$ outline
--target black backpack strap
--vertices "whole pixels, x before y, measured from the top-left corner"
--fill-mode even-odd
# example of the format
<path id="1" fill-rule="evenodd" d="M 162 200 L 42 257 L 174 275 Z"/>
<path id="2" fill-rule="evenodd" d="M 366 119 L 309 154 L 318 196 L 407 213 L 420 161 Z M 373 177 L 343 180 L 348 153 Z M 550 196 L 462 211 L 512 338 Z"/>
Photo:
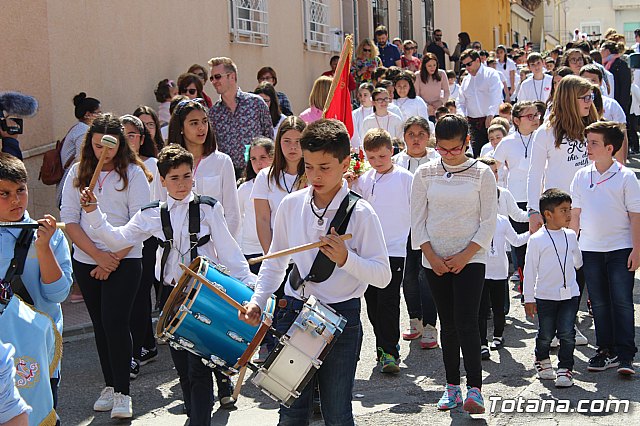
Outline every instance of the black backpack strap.
<path id="1" fill-rule="evenodd" d="M 168 206 L 166 202 L 159 203 L 160 211 L 161 224 L 163 232 L 165 238 L 164 241 L 158 239 L 158 243 L 163 249 L 161 260 L 161 268 L 159 280 L 161 285 L 164 285 L 164 272 L 167 261 L 173 242 L 173 231 L 168 210 Z M 158 294 L 158 299 L 159 301 L 160 294 Z"/>
<path id="2" fill-rule="evenodd" d="M 160 201 L 158 200 L 156 200 L 142 207 L 141 210 L 142 211 L 152 208 L 158 208 L 160 205 Z"/>
<path id="3" fill-rule="evenodd" d="M 33 300 L 20 277 L 23 273 L 26 260 L 28 253 L 35 231 L 33 228 L 23 228 L 16 240 L 14 251 L 14 256 L 5 275 L 4 281 L 11 283 L 11 287 L 14 294 L 18 295 L 24 301 L 29 304 L 33 305 Z"/>
<path id="4" fill-rule="evenodd" d="M 301 278 L 296 264 L 290 274 L 290 284 L 296 291 L 304 281 L 310 281 L 318 283 L 325 281 L 331 276 L 335 268 L 335 263 L 319 250 L 308 274 L 304 279 Z M 327 234 L 331 234 L 331 228 L 335 228 L 339 236 L 344 234 L 356 204 L 361 196 L 351 190 L 340 204 L 335 216 L 331 222 Z"/>

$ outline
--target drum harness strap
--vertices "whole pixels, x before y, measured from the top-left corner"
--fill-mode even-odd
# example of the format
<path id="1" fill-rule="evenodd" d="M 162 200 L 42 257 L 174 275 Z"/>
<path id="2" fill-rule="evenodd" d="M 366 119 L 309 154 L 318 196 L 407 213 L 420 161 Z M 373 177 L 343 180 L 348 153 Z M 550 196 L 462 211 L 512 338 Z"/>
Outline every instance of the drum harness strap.
<path id="1" fill-rule="evenodd" d="M 206 204 L 214 207 L 218 200 L 211 197 L 194 194 L 194 198 L 189 204 L 188 223 L 188 227 L 190 242 L 190 261 L 193 261 L 198 255 L 198 247 L 202 246 L 210 241 L 211 235 L 209 234 L 200 238 L 198 236 L 200 229 L 200 204 Z M 173 230 L 168 209 L 168 204 L 165 202 L 156 201 L 142 208 L 144 209 L 148 208 L 159 207 L 162 228 L 165 240 L 158 239 L 159 246 L 163 249 L 161 260 L 160 282 L 164 286 L 164 273 L 169 254 L 174 245 L 173 234 Z M 160 300 L 161 292 L 158 292 L 158 304 Z"/>
<path id="2" fill-rule="evenodd" d="M 18 295 L 27 304 L 33 305 L 33 300 L 25 286 L 21 278 L 30 246 L 35 232 L 33 228 L 23 228 L 17 238 L 14 249 L 14 256 L 10 263 L 5 276 L 0 286 L 5 291 L 9 292 L 7 300 L 14 294 Z"/>
<path id="3" fill-rule="evenodd" d="M 289 275 L 289 282 L 292 288 L 297 291 L 302 285 L 302 294 L 304 299 L 304 282 L 309 281 L 319 283 L 327 280 L 333 272 L 336 264 L 319 250 L 313 263 L 310 271 L 304 279 L 301 278 L 297 265 L 294 265 Z M 351 190 L 342 201 L 337 211 L 335 216 L 331 222 L 327 234 L 330 234 L 331 228 L 335 228 L 337 233 L 342 236 L 345 232 L 354 208 L 357 202 L 362 197 Z"/>

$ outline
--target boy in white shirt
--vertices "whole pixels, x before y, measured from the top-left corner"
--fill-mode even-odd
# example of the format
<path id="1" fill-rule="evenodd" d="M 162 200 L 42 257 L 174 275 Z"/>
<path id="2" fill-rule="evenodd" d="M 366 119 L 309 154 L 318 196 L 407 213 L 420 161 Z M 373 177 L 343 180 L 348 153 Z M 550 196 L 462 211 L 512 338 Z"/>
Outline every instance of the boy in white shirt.
<path id="1" fill-rule="evenodd" d="M 410 197 L 413 174 L 401 167 L 394 165 L 392 161 L 392 145 L 389 133 L 381 129 L 371 129 L 364 135 L 363 146 L 369 162 L 372 168 L 354 181 L 352 189 L 370 203 L 380 220 L 388 253 L 392 276 L 390 284 L 381 289 L 370 285 L 365 293 L 368 317 L 373 327 L 376 340 L 377 356 L 383 373 L 396 373 L 400 371 L 398 346 L 400 335 L 400 287 L 403 277 L 405 258 L 407 253 L 406 244 L 410 228 Z"/>
<path id="2" fill-rule="evenodd" d="M 190 234 L 187 225 L 192 203 L 197 195 L 192 192 L 193 182 L 193 156 L 186 149 L 174 144 L 165 147 L 158 155 L 158 170 L 162 186 L 167 190 L 167 205 L 173 236 L 169 254 L 164 265 L 156 262 L 156 276 L 162 284 L 161 307 L 165 304 L 175 284 L 183 274 L 178 263 L 188 263 L 191 252 Z M 146 206 L 136 213 L 126 225 L 114 228 L 106 219 L 106 215 L 101 212 L 93 192 L 85 188 L 81 196 L 81 204 L 86 214 L 88 222 L 102 242 L 115 252 L 142 242 L 153 236 L 166 242 L 161 215 L 161 206 L 157 201 Z M 198 242 L 209 236 L 208 240 L 197 248 L 198 253 L 217 263 L 225 265 L 233 276 L 251 287 L 257 278 L 251 273 L 240 248 L 227 227 L 221 203 L 211 199 L 213 203 L 200 202 L 200 231 L 198 235 Z M 170 348 L 172 358 L 179 376 L 186 410 L 192 424 L 209 424 L 213 406 L 213 383 L 210 368 L 201 362 L 201 358 L 187 351 Z M 229 379 L 217 370 L 214 370 L 218 386 L 218 396 L 223 407 L 234 405 L 233 387 Z"/>
<path id="3" fill-rule="evenodd" d="M 585 128 L 588 157 L 594 163 L 579 170 L 572 181 L 571 190 L 574 201 L 571 227 L 576 231 L 580 230 L 580 246 L 584 260 L 584 272 L 591 302 L 595 324 L 597 352 L 589 361 L 589 371 L 603 371 L 617 366 L 620 375 L 631 375 L 635 373 L 632 363 L 636 350 L 635 341 L 633 289 L 634 285 L 634 272 L 640 264 L 640 186 L 634 172 L 617 162 L 613 157 L 623 145 L 624 133 L 619 124 L 612 122 L 596 122 Z"/>
<path id="4" fill-rule="evenodd" d="M 544 226 L 531 236 L 528 243 L 524 272 L 524 295 L 526 315 L 532 318 L 538 313 L 538 332 L 536 337 L 535 362 L 538 378 L 545 380 L 555 379 L 555 387 L 569 387 L 573 385 L 572 371 L 574 366 L 575 331 L 574 324 L 578 309 L 580 292 L 576 279 L 576 269 L 582 266 L 582 257 L 578 246 L 576 234 L 573 230 L 567 228 L 571 220 L 571 199 L 570 194 L 552 187 L 544 192 L 539 200 L 540 212 L 544 221 Z M 560 342 L 557 373 L 554 374 L 549 354 L 552 340 L 556 335 Z"/>
<path id="5" fill-rule="evenodd" d="M 532 71 L 532 75 L 521 83 L 517 97 L 517 101 L 541 101 L 546 102 L 550 94 L 552 83 L 552 79 L 551 75 L 544 73 L 545 69 L 542 56 L 537 52 L 533 52 L 527 56 L 527 66 Z"/>
<path id="6" fill-rule="evenodd" d="M 342 334 L 335 341 L 316 373 L 323 417 L 326 424 L 353 424 L 353 415 L 351 402 L 357 362 L 362 340 L 362 329 L 360 321 L 360 300 L 369 285 L 384 289 L 392 279 L 387 251 L 380 222 L 369 203 L 361 199 L 356 202 L 345 231 L 354 237 L 346 242 L 340 239 L 334 227 L 329 227 L 343 201 L 350 196 L 347 184 L 343 177 L 350 164 L 350 141 L 346 127 L 339 120 L 321 119 L 308 125 L 303 132 L 300 142 L 302 148 L 309 187 L 286 196 L 277 211 L 270 253 L 307 243 L 321 241 L 327 244 L 315 249 L 263 261 L 254 294 L 246 307 L 246 314 L 239 314 L 240 318 L 250 324 L 257 325 L 267 301 L 283 280 L 288 263 L 292 260 L 301 279 L 287 280 L 285 291 L 286 306 L 281 309 L 277 325 L 278 331 L 285 333 L 296 319 L 306 297 L 314 296 L 346 318 L 347 322 Z M 308 424 L 312 409 L 313 379 L 290 407 L 280 406 L 280 424 Z M 308 276 L 319 250 L 334 265 L 328 278 L 320 283 Z"/>

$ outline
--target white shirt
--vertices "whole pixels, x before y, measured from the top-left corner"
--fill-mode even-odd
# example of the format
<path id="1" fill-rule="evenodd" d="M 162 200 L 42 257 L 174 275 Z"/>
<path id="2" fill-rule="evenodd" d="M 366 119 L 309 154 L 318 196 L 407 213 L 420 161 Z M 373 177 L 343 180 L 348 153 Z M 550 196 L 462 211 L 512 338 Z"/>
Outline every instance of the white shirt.
<path id="1" fill-rule="evenodd" d="M 470 259 L 469 263 L 486 263 L 486 251 L 490 246 L 491 239 L 494 233 L 497 214 L 497 195 L 496 182 L 490 167 L 476 160 L 470 159 L 457 166 L 445 166 L 448 172 L 458 172 L 449 180 L 445 180 L 445 173 L 440 160 L 431 161 L 419 167 L 414 176 L 411 195 L 411 236 L 412 248 L 417 251 L 423 243 L 430 242 L 435 253 L 442 257 L 454 255 L 462 251 L 473 241 L 482 248 Z M 423 265 L 430 269 L 430 265 L 423 254 Z"/>
<path id="2" fill-rule="evenodd" d="M 385 174 L 377 173 L 375 169 L 368 170 L 353 183 L 352 190 L 360 195 L 369 202 L 378 216 L 382 227 L 384 238 L 389 256 L 394 257 L 406 257 L 407 238 L 410 230 L 410 197 L 413 174 L 401 167 L 394 166 L 392 171 Z"/>
<path id="3" fill-rule="evenodd" d="M 603 106 L 603 119 L 609 121 L 613 121 L 619 123 L 626 123 L 626 116 L 623 109 L 618 102 L 614 99 L 610 97 L 606 96 L 602 96 Z"/>
<path id="4" fill-rule="evenodd" d="M 363 140 L 368 130 L 376 128 L 380 128 L 385 130 L 390 133 L 392 139 L 393 137 L 403 138 L 403 121 L 401 117 L 389 111 L 386 116 L 379 116 L 373 113 L 366 117 L 363 123 L 363 132 L 361 136 Z"/>
<path id="5" fill-rule="evenodd" d="M 503 163 L 498 169 L 498 177 L 497 182 L 498 186 L 507 187 L 507 180 L 508 170 Z M 486 143 L 481 149 L 480 157 L 489 157 L 494 158 L 495 148 L 491 146 L 491 143 Z M 471 147 L 470 145 L 466 151 L 471 155 L 473 154 Z"/>
<path id="6" fill-rule="evenodd" d="M 524 297 L 526 303 L 533 303 L 536 299 L 560 301 L 560 289 L 564 286 L 565 278 L 567 288 L 570 289 L 570 297 L 580 296 L 580 292 L 576 279 L 575 269 L 582 267 L 582 256 L 578 244 L 575 232 L 569 229 L 553 230 L 549 231 L 544 226 L 529 238 L 525 260 L 524 277 Z"/>
<path id="7" fill-rule="evenodd" d="M 543 191 L 549 188 L 557 188 L 566 192 L 570 192 L 570 185 L 576 172 L 581 168 L 589 164 L 585 140 L 571 141 L 564 138 L 558 148 L 555 147 L 555 138 L 549 122 L 545 122 L 534 134 L 530 166 L 527 178 L 527 207 L 539 211 L 539 198 Z"/>
<path id="8" fill-rule="evenodd" d="M 456 82 L 454 82 L 454 84 L 449 86 L 450 90 L 450 97 L 448 98 L 455 100 L 457 104 L 457 102 L 458 98 L 460 89 L 460 85 Z"/>
<path id="9" fill-rule="evenodd" d="M 274 125 L 273 132 L 273 140 L 275 140 L 277 135 L 278 130 L 283 121 L 288 117 L 282 113 L 278 122 L 275 127 Z"/>
<path id="10" fill-rule="evenodd" d="M 493 155 L 496 160 L 507 167 L 508 171 L 507 178 L 507 187 L 517 202 L 527 202 L 527 176 L 529 169 L 534 137 L 534 133 L 524 136 L 517 131 L 512 134 L 505 136 L 497 146 Z"/>
<path id="11" fill-rule="evenodd" d="M 523 101 L 541 101 L 546 102 L 549 97 L 553 79 L 550 75 L 544 73 L 542 81 L 534 79 L 533 74 L 521 83 L 517 96 L 518 102 Z"/>
<path id="12" fill-rule="evenodd" d="M 232 276 L 251 286 L 255 283 L 256 277 L 250 271 L 247 263 L 237 243 L 228 230 L 224 219 L 222 205 L 218 202 L 214 207 L 200 203 L 200 230 L 198 238 L 210 235 L 210 241 L 202 246 L 198 247 L 198 254 L 206 257 L 214 263 L 226 266 Z M 86 215 L 93 232 L 112 250 L 117 251 L 135 244 L 139 244 L 152 236 L 165 240 L 159 207 L 152 207 L 139 212 L 124 226 L 113 227 L 106 219 L 105 214 L 98 209 Z M 188 220 L 189 203 L 194 199 L 194 193 L 180 201 L 169 197 L 167 202 L 173 233 L 173 242 L 165 268 L 164 285 L 170 285 L 178 282 L 183 273 L 178 263 L 189 265 L 191 259 Z M 159 248 L 157 252 L 155 274 L 156 279 L 160 279 L 161 259 L 163 249 Z"/>
<path id="13" fill-rule="evenodd" d="M 489 115 L 498 116 L 499 106 L 502 102 L 502 83 L 500 79 L 500 74 L 495 69 L 482 65 L 475 76 L 469 74 L 463 79 L 458 100 L 458 107 L 460 112 L 465 116 L 472 118 L 484 117 Z"/>
<path id="14" fill-rule="evenodd" d="M 601 175 L 597 170 L 594 164 L 584 167 L 577 172 L 571 184 L 572 207 L 581 209 L 580 216 L 580 248 L 584 251 L 606 252 L 633 247 L 629 213 L 640 213 L 640 186 L 634 172 L 616 161 Z"/>
<path id="15" fill-rule="evenodd" d="M 373 106 L 369 107 L 360 106 L 356 109 L 352 111 L 352 116 L 354 128 L 354 133 L 351 139 L 351 144 L 353 148 L 357 149 L 361 144 L 364 133 L 362 129 L 363 123 L 365 118 L 369 115 L 373 113 Z"/>
<path id="16" fill-rule="evenodd" d="M 404 150 L 397 154 L 392 157 L 392 161 L 397 165 L 406 169 L 413 174 L 415 173 L 419 166 L 433 159 L 439 159 L 441 156 L 435 149 L 427 147 L 426 151 L 426 155 L 418 158 L 412 157 Z"/>
<path id="17" fill-rule="evenodd" d="M 407 97 L 405 98 L 394 99 L 393 104 L 397 106 L 400 110 L 402 115 L 401 116 L 403 122 L 409 118 L 413 116 L 419 116 L 424 118 L 428 120 L 428 110 L 427 105 L 421 97 L 417 96 L 417 97 L 412 99 Z"/>
<path id="18" fill-rule="evenodd" d="M 228 155 L 217 150 L 194 164 L 193 174 L 194 184 L 194 191 L 199 194 L 212 197 L 222 204 L 225 219 L 229 230 L 234 237 L 239 240 L 239 234 L 241 221 L 235 175 L 232 161 Z M 158 179 L 153 192 L 160 201 L 167 201 L 167 194 L 166 189 L 162 187 Z"/>
<path id="19" fill-rule="evenodd" d="M 251 200 L 259 199 L 268 201 L 271 214 L 271 227 L 275 230 L 275 223 L 276 213 L 284 197 L 291 193 L 296 191 L 299 183 L 299 177 L 296 175 L 291 175 L 287 173 L 280 173 L 279 180 L 281 188 L 279 188 L 275 181 L 268 178 L 271 168 L 265 168 L 260 171 L 255 179 L 253 187 L 250 196 Z"/>
<path id="20" fill-rule="evenodd" d="M 519 208 L 513 196 L 509 190 L 498 185 L 498 214 L 508 217 L 514 220 L 515 222 L 528 223 L 528 216 L 527 212 Z"/>
<path id="21" fill-rule="evenodd" d="M 254 184 L 254 179 L 241 184 L 238 190 L 239 203 L 242 220 L 240 244 L 242 251 L 245 255 L 262 254 L 263 250 L 258 238 L 257 231 L 256 222 L 255 207 L 253 201 L 250 197 Z"/>
<path id="22" fill-rule="evenodd" d="M 507 217 L 498 214 L 495 231 L 488 254 L 485 275 L 485 279 L 500 280 L 505 280 L 508 276 L 508 260 L 505 248 L 506 241 L 513 246 L 518 247 L 525 245 L 529 237 L 529 231 L 518 235 L 513 228 Z"/>
<path id="23" fill-rule="evenodd" d="M 104 212 L 109 223 L 115 226 L 125 225 L 142 207 L 149 203 L 150 199 L 149 183 L 142 169 L 134 164 L 130 164 L 127 170 L 128 180 L 128 185 L 126 189 L 121 191 L 123 183 L 115 170 L 108 172 L 102 171 L 94 192 L 98 201 L 103 207 Z M 80 206 L 80 189 L 74 186 L 73 182 L 77 175 L 79 163 L 75 163 L 71 168 L 66 179 L 62 194 L 61 221 L 68 223 L 80 224 L 81 228 L 94 243 L 97 248 L 103 251 L 112 251 L 109 247 L 105 244 L 89 225 L 86 214 Z M 73 258 L 79 262 L 92 265 L 96 264 L 94 259 L 74 244 Z M 142 246 L 141 242 L 135 245 L 124 258 L 142 258 Z M 133 246 L 130 243 L 127 247 Z"/>
<path id="24" fill-rule="evenodd" d="M 386 287 L 391 279 L 390 264 L 379 219 L 370 204 L 364 200 L 358 200 L 346 229 L 346 233 L 351 233 L 353 238 L 344 242 L 348 251 L 347 260 L 342 267 L 336 266 L 332 274 L 326 281 L 319 283 L 307 282 L 304 286 L 304 297 L 314 295 L 322 302 L 330 304 L 361 297 L 369 285 L 380 288 Z M 327 208 L 323 226 L 318 226 L 318 219 L 313 213 L 310 205 L 313 193 L 313 186 L 295 192 L 284 198 L 276 216 L 276 223 L 269 252 L 274 252 L 300 245 L 319 241 L 320 237 L 326 235 L 331 221 L 334 217 L 340 204 L 349 191 L 346 181 L 343 180 L 342 188 L 338 192 Z M 296 265 L 302 278 L 307 277 L 319 249 L 313 249 L 286 256 L 266 260 L 262 262 L 254 294 L 250 300 L 264 309 L 267 300 L 277 289 L 285 277 L 285 271 L 291 259 Z M 284 294 L 301 299 L 303 287 L 295 291 L 287 281 Z M 324 210 L 314 206 L 317 213 Z"/>
<path id="25" fill-rule="evenodd" d="M 518 72 L 517 67 L 514 61 L 509 58 L 506 58 L 506 67 L 505 63 L 501 63 L 500 61 L 496 59 L 496 70 L 501 73 L 504 77 L 507 83 L 507 87 L 511 88 L 512 84 L 510 74 L 511 71 L 514 71 L 514 81 L 513 86 L 515 86 L 517 82 L 516 81 L 518 76 Z"/>

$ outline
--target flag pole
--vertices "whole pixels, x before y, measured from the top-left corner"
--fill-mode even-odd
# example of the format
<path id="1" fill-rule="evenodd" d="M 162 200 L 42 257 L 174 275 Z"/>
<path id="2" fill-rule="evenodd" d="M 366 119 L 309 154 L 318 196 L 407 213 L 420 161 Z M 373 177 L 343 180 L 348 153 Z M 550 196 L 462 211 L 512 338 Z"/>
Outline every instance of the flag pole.
<path id="1" fill-rule="evenodd" d="M 335 71 L 329 93 L 325 102 L 323 110 L 322 118 L 326 118 L 325 117 L 326 112 L 330 105 L 336 90 L 339 78 L 342 74 L 346 61 L 351 58 L 352 54 L 353 44 L 353 36 L 350 34 L 345 37 L 345 41 L 342 49 L 338 64 Z"/>

